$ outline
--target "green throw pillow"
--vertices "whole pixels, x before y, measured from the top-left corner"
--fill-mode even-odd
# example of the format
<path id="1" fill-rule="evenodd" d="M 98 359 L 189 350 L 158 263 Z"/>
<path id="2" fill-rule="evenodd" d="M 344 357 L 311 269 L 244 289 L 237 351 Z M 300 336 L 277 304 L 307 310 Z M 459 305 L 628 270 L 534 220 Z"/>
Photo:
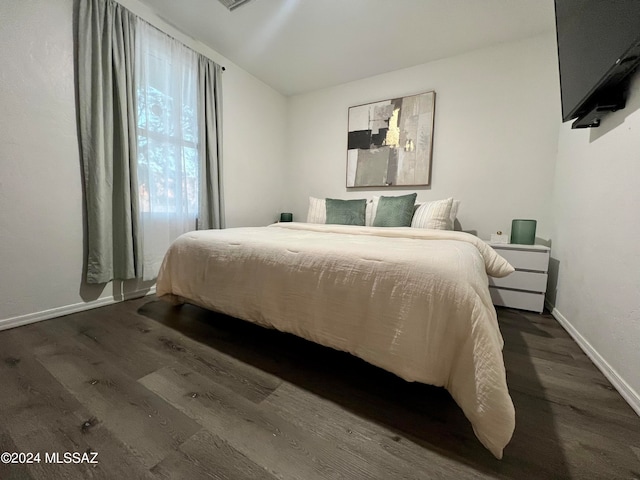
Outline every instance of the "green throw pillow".
<path id="1" fill-rule="evenodd" d="M 408 195 L 392 197 L 381 196 L 379 199 L 373 223 L 373 226 L 384 227 L 410 227 L 414 211 L 414 207 L 417 194 L 413 193 Z"/>
<path id="2" fill-rule="evenodd" d="M 350 200 L 341 200 L 326 198 L 326 224 L 359 225 L 365 225 L 366 199 Z"/>

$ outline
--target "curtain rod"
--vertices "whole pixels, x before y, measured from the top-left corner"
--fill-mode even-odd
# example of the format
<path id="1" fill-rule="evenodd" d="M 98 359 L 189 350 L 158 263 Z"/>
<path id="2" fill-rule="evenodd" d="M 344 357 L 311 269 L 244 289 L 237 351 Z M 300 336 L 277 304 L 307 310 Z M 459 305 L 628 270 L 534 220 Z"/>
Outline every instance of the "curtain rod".
<path id="1" fill-rule="evenodd" d="M 116 0 L 115 1 L 120 7 L 158 31 L 174 40 L 175 41 L 181 44 L 186 48 L 208 59 L 214 63 L 220 66 L 223 73 L 226 69 L 225 67 L 219 64 L 212 59 L 206 55 L 187 45 L 181 40 L 170 34 L 165 31 L 144 18 L 134 13 Z M 176 26 L 161 16 L 159 16 L 160 19 L 167 23 L 174 28 L 184 35 L 193 40 L 195 40 Z"/>

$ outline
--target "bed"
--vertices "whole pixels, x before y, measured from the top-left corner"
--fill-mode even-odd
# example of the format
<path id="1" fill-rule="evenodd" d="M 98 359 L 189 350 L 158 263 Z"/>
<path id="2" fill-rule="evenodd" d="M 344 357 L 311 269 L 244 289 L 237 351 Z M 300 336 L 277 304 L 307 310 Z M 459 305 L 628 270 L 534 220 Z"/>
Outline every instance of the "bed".
<path id="1" fill-rule="evenodd" d="M 241 319 L 294 334 L 314 342 L 350 353 L 405 379 L 445 387 L 471 423 L 478 439 L 495 456 L 500 459 L 515 427 L 515 412 L 507 387 L 502 351 L 503 342 L 489 293 L 487 275 L 501 277 L 513 272 L 513 267 L 480 239 L 468 233 L 405 227 L 390 228 L 297 223 L 292 222 L 260 227 L 197 231 L 184 234 L 173 243 L 163 261 L 157 283 L 157 296 L 173 302 L 188 302 Z"/>

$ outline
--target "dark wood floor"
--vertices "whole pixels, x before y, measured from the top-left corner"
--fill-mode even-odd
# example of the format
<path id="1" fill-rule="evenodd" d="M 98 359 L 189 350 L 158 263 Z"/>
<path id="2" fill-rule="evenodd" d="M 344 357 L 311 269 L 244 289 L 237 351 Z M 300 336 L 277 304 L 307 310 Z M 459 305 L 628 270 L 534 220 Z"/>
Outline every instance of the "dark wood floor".
<path id="1" fill-rule="evenodd" d="M 640 419 L 551 316 L 499 309 L 500 324 L 505 340 L 505 361 L 517 418 L 516 433 L 499 462 L 477 441 L 462 412 L 443 389 L 407 382 L 344 353 L 324 348 L 294 337 L 187 305 L 177 308 L 151 298 L 140 299 L 0 332 L 0 451 L 42 453 L 41 462 L 30 465 L 0 465 L 0 479 L 106 478 L 233 479 L 429 479 L 503 478 L 526 479 L 640 479 Z M 45 464 L 44 452 L 90 452 L 97 452 L 99 464 Z"/>

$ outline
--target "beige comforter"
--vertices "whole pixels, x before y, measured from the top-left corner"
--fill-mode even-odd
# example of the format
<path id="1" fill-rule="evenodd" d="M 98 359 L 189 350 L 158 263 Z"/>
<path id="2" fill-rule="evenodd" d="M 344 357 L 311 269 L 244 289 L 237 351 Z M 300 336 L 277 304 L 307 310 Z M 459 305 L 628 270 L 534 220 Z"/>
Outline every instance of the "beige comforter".
<path id="1" fill-rule="evenodd" d="M 166 255 L 157 280 L 157 295 L 193 303 L 239 318 L 295 334 L 306 339 L 350 353 L 406 379 L 445 387 L 469 419 L 479 440 L 499 459 L 512 435 L 516 418 L 507 387 L 502 352 L 503 342 L 488 289 L 487 275 L 501 277 L 513 272 L 513 267 L 475 236 L 460 232 L 415 229 L 281 223 L 265 227 L 197 231 L 185 234 L 176 240 Z"/>

